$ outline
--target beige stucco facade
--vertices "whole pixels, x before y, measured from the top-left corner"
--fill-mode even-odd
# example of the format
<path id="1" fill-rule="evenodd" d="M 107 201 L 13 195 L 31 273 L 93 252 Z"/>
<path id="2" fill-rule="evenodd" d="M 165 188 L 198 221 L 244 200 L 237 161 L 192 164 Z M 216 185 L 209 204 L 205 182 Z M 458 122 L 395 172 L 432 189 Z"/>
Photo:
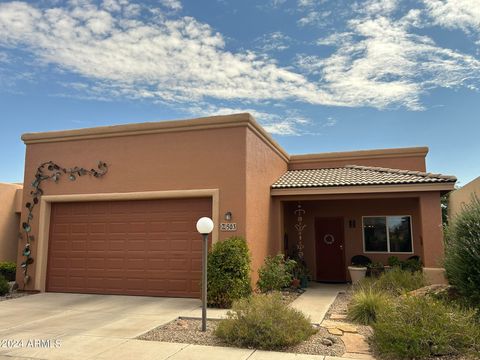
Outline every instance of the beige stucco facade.
<path id="1" fill-rule="evenodd" d="M 462 187 L 453 191 L 449 194 L 448 207 L 448 213 L 449 217 L 454 218 L 457 214 L 461 212 L 464 206 L 470 203 L 474 197 L 480 198 L 480 177 L 476 178 Z"/>
<path id="2" fill-rule="evenodd" d="M 304 200 L 310 208 L 309 216 L 337 213 L 348 219 L 357 218 L 369 213 L 409 213 L 413 216 L 414 236 L 414 254 L 419 254 L 427 267 L 439 268 L 443 252 L 440 212 L 440 194 L 448 191 L 454 185 L 441 184 L 377 186 L 319 190 L 283 192 L 270 187 L 286 170 L 319 168 L 352 164 L 425 171 L 425 159 L 428 149 L 424 147 L 291 156 L 277 144 L 248 113 L 188 120 L 125 125 L 23 135 L 26 146 L 25 183 L 31 183 L 38 166 L 45 161 L 53 161 L 63 167 L 93 167 L 100 159 L 108 164 L 109 171 L 102 179 L 86 176 L 73 181 L 63 178 L 57 183 L 47 180 L 42 186 L 45 194 L 33 214 L 32 231 L 38 238 L 32 245 L 32 256 L 35 260 L 28 270 L 32 280 L 27 284 L 26 289 L 44 290 L 48 265 L 50 210 L 52 204 L 59 202 L 177 198 L 198 196 L 210 198 L 212 202 L 212 217 L 217 225 L 213 233 L 214 242 L 235 235 L 245 236 L 252 255 L 252 276 L 254 281 L 266 255 L 283 252 L 285 233 L 291 226 L 289 215 L 291 203 Z M 349 245 L 346 250 L 346 259 L 361 251 L 360 227 L 347 232 Z M 236 231 L 221 231 L 218 226 L 228 211 L 232 214 L 232 220 L 236 225 Z M 24 244 L 20 243 L 17 250 L 19 264 L 23 258 L 21 254 Z M 30 197 L 30 189 L 23 189 L 24 202 Z M 21 283 L 23 279 L 21 272 L 17 272 L 17 281 Z M 22 221 L 26 220 L 27 212 L 22 212 Z M 379 255 L 381 261 L 387 255 Z"/>
<path id="3" fill-rule="evenodd" d="M 4 183 L 0 183 L 0 261 L 10 261 L 15 262 L 17 259 L 18 238 L 20 219 L 22 196 L 22 191 L 23 186 L 20 184 Z"/>

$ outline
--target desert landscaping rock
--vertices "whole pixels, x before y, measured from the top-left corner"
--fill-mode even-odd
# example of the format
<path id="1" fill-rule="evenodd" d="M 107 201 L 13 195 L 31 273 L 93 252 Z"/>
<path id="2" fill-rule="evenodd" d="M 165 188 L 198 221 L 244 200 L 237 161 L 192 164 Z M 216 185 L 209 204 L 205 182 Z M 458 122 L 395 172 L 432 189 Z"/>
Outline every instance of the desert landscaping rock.
<path id="1" fill-rule="evenodd" d="M 333 345 L 333 341 L 327 338 L 323 338 L 322 340 L 322 344 L 327 346 L 331 346 Z"/>
<path id="2" fill-rule="evenodd" d="M 358 331 L 357 327 L 353 325 L 343 322 L 338 321 L 324 320 L 321 325 L 326 328 L 335 328 L 340 330 L 344 332 L 355 333 L 359 332 Z"/>
<path id="3" fill-rule="evenodd" d="M 347 353 L 351 353 L 370 354 L 370 349 L 368 344 L 364 336 L 359 334 L 347 333 L 343 333 L 345 334 L 341 338 L 344 344 Z"/>
<path id="4" fill-rule="evenodd" d="M 347 316 L 347 314 L 334 313 L 330 315 L 329 319 L 332 320 L 346 320 Z"/>
<path id="5" fill-rule="evenodd" d="M 343 335 L 343 331 L 339 330 L 341 329 L 335 328 L 327 328 L 327 330 L 330 334 L 338 336 L 342 336 Z"/>

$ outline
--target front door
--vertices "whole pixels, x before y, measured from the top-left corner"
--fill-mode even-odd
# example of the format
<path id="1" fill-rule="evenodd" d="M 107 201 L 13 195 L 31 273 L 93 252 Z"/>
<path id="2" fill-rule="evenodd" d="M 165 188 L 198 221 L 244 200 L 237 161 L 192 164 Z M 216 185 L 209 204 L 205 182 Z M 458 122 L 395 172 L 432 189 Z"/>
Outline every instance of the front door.
<path id="1" fill-rule="evenodd" d="M 344 219 L 341 217 L 322 217 L 315 219 L 315 234 L 317 281 L 334 282 L 346 282 L 344 243 Z"/>

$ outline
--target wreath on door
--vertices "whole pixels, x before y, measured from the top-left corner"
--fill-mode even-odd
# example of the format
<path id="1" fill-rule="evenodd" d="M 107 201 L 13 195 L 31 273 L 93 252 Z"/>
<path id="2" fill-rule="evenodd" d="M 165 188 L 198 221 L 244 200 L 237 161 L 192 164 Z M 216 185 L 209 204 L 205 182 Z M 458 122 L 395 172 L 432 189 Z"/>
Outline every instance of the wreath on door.
<path id="1" fill-rule="evenodd" d="M 335 239 L 333 235 L 331 234 L 326 234 L 323 239 L 325 244 L 330 245 L 332 245 L 335 241 Z"/>

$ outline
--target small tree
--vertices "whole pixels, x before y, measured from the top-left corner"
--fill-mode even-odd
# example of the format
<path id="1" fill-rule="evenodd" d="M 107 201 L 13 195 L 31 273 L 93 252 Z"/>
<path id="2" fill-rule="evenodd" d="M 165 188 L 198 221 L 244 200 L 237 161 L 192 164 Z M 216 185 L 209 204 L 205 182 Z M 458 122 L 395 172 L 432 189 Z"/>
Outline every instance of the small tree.
<path id="1" fill-rule="evenodd" d="M 480 302 L 480 202 L 477 197 L 474 197 L 470 204 L 466 205 L 463 210 L 451 221 L 450 225 L 446 227 L 446 245 L 445 262 L 444 264 L 449 282 L 457 288 L 459 292 L 473 305 L 479 306 Z"/>
<path id="2" fill-rule="evenodd" d="M 250 268 L 251 260 L 247 242 L 241 237 L 232 237 L 223 241 L 217 242 L 213 247 L 208 256 L 208 297 L 207 301 L 209 306 L 224 308 L 230 308 L 233 301 L 249 296 L 251 293 L 251 285 Z"/>

